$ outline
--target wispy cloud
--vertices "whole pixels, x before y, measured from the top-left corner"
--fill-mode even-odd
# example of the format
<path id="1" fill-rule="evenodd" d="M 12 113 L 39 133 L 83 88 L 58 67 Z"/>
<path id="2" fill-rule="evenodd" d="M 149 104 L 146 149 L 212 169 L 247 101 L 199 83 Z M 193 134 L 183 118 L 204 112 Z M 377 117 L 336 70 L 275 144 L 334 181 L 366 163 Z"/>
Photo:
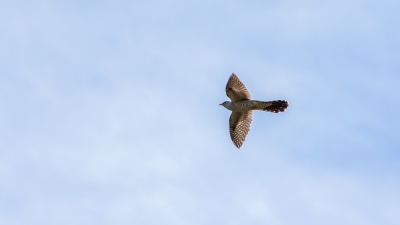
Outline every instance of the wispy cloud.
<path id="1" fill-rule="evenodd" d="M 398 83 L 397 5 L 390 1 L 382 2 L 341 1 L 332 3 L 308 1 L 300 3 L 292 2 L 205 1 L 87 2 L 64 3 L 51 1 L 32 2 L 14 1 L 5 4 L 0 11 L 1 46 L 0 87 L 0 191 L 0 224 L 112 224 L 160 224 L 266 224 L 397 224 L 399 220 L 399 159 L 397 134 L 399 130 Z M 260 100 L 287 99 L 290 104 L 288 111 L 278 115 L 255 112 L 251 130 L 242 150 L 235 149 L 230 140 L 228 130 L 229 112 L 217 105 L 227 99 L 223 90 L 231 72 L 237 73 L 255 98 Z"/>

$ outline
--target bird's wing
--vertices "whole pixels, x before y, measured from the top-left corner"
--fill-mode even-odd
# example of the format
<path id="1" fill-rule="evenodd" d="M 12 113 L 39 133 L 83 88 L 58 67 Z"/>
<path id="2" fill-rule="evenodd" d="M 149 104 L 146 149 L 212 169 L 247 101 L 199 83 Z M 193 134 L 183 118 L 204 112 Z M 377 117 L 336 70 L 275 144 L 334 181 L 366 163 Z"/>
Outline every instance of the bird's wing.
<path id="1" fill-rule="evenodd" d="M 231 99 L 232 102 L 235 102 L 245 100 L 250 100 L 251 98 L 251 96 L 249 92 L 246 88 L 245 86 L 233 72 L 229 79 L 226 86 L 226 92 L 227 96 Z"/>
<path id="2" fill-rule="evenodd" d="M 250 127 L 252 120 L 252 111 L 249 111 L 245 112 L 232 112 L 232 113 L 229 120 L 229 125 L 230 135 L 233 142 L 236 147 L 239 148 L 241 147 L 250 129 Z"/>

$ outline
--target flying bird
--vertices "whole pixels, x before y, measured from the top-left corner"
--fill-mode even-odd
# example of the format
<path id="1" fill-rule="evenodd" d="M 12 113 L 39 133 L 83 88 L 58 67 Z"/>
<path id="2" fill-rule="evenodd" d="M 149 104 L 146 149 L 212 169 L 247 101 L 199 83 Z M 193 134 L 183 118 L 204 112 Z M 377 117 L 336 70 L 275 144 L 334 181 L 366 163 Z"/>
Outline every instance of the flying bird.
<path id="1" fill-rule="evenodd" d="M 259 110 L 271 112 L 276 113 L 284 112 L 289 105 L 286 100 L 264 101 L 251 100 L 251 96 L 249 92 L 245 86 L 233 72 L 227 83 L 226 88 L 226 92 L 227 96 L 232 100 L 219 104 L 232 111 L 229 121 L 229 126 L 230 136 L 234 144 L 237 148 L 241 147 L 249 131 L 252 120 L 252 110 Z"/>

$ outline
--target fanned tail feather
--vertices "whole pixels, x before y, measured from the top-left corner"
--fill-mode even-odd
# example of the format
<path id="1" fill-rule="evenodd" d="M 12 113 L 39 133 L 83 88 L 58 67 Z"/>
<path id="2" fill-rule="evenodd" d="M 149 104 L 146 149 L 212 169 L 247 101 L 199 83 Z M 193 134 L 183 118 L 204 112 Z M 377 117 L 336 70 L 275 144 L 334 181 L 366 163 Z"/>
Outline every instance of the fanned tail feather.
<path id="1" fill-rule="evenodd" d="M 274 100 L 276 101 L 263 102 L 259 105 L 261 106 L 260 110 L 265 111 L 276 113 L 284 112 L 289 105 L 287 101 L 285 100 Z"/>

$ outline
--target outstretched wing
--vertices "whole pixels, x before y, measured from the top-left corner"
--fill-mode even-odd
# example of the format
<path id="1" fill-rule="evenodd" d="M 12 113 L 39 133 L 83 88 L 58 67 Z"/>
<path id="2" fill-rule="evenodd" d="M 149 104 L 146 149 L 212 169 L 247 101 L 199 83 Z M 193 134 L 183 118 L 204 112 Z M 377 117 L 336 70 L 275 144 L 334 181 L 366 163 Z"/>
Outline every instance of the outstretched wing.
<path id="1" fill-rule="evenodd" d="M 236 147 L 239 148 L 241 147 L 250 129 L 250 127 L 252 120 L 252 111 L 249 111 L 245 112 L 232 112 L 232 113 L 229 120 L 229 125 L 230 135 L 233 142 Z"/>
<path id="2" fill-rule="evenodd" d="M 245 86 L 233 72 L 229 79 L 226 86 L 226 92 L 227 96 L 231 99 L 232 102 L 235 102 L 245 100 L 250 100 L 251 98 L 251 96 Z"/>

